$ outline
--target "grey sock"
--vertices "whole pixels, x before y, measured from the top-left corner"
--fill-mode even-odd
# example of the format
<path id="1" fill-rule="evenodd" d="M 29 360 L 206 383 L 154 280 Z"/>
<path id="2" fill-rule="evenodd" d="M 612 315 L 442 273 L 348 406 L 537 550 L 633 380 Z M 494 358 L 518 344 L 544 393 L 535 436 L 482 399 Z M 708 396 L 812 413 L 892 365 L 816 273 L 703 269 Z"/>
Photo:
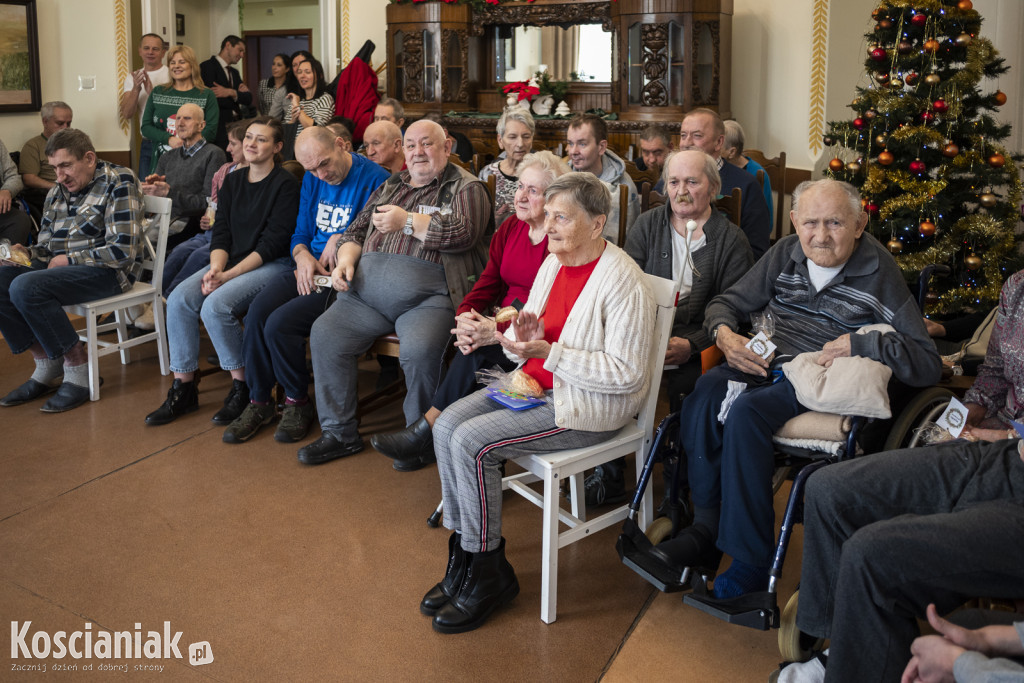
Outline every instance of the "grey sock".
<path id="1" fill-rule="evenodd" d="M 712 538 L 717 539 L 719 527 L 720 508 L 708 508 L 694 507 L 694 524 L 698 523 L 703 525 L 711 532 Z"/>
<path id="2" fill-rule="evenodd" d="M 64 365 L 64 382 L 74 384 L 83 387 L 89 387 L 88 366 L 88 362 L 74 366 Z"/>
<path id="3" fill-rule="evenodd" d="M 44 358 L 35 358 L 36 368 L 30 378 L 36 381 L 51 386 L 58 384 L 60 378 L 63 373 L 63 358 L 52 359 Z"/>

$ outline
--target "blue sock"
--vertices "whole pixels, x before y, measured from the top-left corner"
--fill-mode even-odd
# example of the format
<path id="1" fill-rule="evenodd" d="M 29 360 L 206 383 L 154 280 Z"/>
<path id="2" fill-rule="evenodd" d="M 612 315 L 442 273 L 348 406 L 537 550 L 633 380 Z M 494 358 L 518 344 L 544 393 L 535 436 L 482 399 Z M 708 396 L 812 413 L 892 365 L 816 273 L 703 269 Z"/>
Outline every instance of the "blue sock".
<path id="1" fill-rule="evenodd" d="M 769 577 L 769 569 L 751 566 L 734 558 L 729 569 L 714 579 L 714 596 L 718 599 L 725 599 L 737 597 L 744 594 L 767 589 Z"/>

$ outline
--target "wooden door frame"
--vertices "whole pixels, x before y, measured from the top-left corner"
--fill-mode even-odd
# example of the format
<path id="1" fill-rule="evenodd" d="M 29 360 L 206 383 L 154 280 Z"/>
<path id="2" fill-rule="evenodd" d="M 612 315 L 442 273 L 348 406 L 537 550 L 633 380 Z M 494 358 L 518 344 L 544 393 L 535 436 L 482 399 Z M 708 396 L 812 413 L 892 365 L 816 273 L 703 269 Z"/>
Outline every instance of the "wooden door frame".
<path id="1" fill-rule="evenodd" d="M 258 72 L 259 56 L 256 50 L 250 50 L 248 41 L 249 37 L 257 38 L 271 36 L 288 36 L 305 35 L 312 48 L 312 29 L 282 29 L 280 30 L 251 30 L 243 31 L 242 38 L 246 45 L 244 69 L 247 76 L 247 85 L 254 94 L 258 92 L 258 85 L 259 81 Z"/>

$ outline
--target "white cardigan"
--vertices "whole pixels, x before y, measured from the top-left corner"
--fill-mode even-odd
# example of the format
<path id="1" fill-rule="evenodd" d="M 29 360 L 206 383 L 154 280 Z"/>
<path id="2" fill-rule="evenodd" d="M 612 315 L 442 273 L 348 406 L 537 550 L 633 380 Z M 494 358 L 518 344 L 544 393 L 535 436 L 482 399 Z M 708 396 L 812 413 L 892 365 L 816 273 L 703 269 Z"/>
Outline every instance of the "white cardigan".
<path id="1" fill-rule="evenodd" d="M 651 382 L 648 362 L 655 326 L 656 308 L 652 294 L 642 272 L 625 252 L 611 243 L 607 243 L 598 263 L 568 315 L 559 340 L 553 344 L 543 367 L 554 375 L 553 390 L 556 424 L 560 427 L 590 431 L 607 431 L 620 428 L 636 415 Z M 556 275 L 562 265 L 554 255 L 549 255 L 538 271 L 524 310 L 542 315 Z M 505 335 L 514 338 L 511 325 Z M 510 354 L 515 361 L 524 360 Z"/>

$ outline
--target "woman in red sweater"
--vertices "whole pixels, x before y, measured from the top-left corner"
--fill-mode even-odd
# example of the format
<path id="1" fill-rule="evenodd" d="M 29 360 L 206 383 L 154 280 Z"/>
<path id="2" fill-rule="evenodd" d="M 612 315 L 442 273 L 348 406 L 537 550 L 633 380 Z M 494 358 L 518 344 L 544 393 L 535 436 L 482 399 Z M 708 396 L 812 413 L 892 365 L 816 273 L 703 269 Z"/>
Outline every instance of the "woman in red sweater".
<path id="1" fill-rule="evenodd" d="M 478 370 L 497 366 L 509 372 L 517 365 L 505 356 L 495 337 L 495 332 L 503 332 L 506 324 L 499 325 L 484 313 L 519 302 L 524 305 L 537 272 L 548 253 L 544 226 L 544 191 L 557 178 L 570 170 L 565 162 L 550 152 L 543 151 L 527 155 L 519 166 L 519 179 L 514 201 L 515 214 L 505 220 L 492 238 L 488 262 L 479 279 L 457 309 L 453 332 L 456 338 L 455 346 L 460 350 L 432 399 L 431 407 L 423 417 L 403 430 L 375 435 L 370 439 L 374 449 L 394 460 L 393 468 L 399 471 L 417 470 L 435 461 L 431 429 L 436 419 L 447 406 L 477 389 L 476 374 Z"/>

